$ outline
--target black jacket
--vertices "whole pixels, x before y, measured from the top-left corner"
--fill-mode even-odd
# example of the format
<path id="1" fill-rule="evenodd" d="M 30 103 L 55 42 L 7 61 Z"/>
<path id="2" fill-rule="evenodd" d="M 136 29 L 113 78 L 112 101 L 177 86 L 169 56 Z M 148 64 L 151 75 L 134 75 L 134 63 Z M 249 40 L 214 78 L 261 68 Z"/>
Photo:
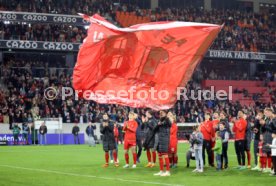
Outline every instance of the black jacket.
<path id="1" fill-rule="evenodd" d="M 148 120 L 148 121 L 143 124 L 144 125 L 145 135 L 145 140 L 143 145 L 145 149 L 149 149 L 154 147 L 155 138 L 154 140 L 155 129 L 157 126 L 157 120 L 153 117 Z"/>
<path id="2" fill-rule="evenodd" d="M 140 141 L 143 137 L 143 132 L 141 126 L 142 128 L 142 121 L 138 118 L 134 120 L 137 122 L 138 126 L 136 132 L 136 141 Z"/>
<path id="3" fill-rule="evenodd" d="M 74 126 L 72 129 L 72 134 L 76 136 L 77 136 L 80 130 L 78 126 Z"/>
<path id="4" fill-rule="evenodd" d="M 255 135 L 254 140 L 260 140 L 260 134 L 261 130 L 260 132 L 261 128 L 260 121 L 256 119 L 254 123 L 254 127 L 253 132 L 256 128 L 257 130 L 256 134 L 254 131 Z"/>
<path id="5" fill-rule="evenodd" d="M 272 134 L 273 128 L 276 127 L 276 122 L 275 118 L 273 119 L 267 118 L 265 119 L 265 123 L 261 128 L 261 132 L 263 136 L 263 140 L 265 145 L 264 144 L 263 148 L 263 151 L 267 153 L 270 153 L 271 152 L 271 148 L 267 146 L 266 145 L 267 144 L 272 144 L 272 139 L 273 141 Z"/>
<path id="6" fill-rule="evenodd" d="M 44 126 L 40 126 L 39 131 L 40 134 L 42 135 L 47 134 L 47 126 L 46 125 Z"/>
<path id="7" fill-rule="evenodd" d="M 160 121 L 157 126 L 155 130 L 158 134 L 158 142 L 157 151 L 160 153 L 168 153 L 170 141 L 170 130 L 171 124 L 170 120 L 166 117 L 162 118 L 161 117 Z"/>
<path id="8" fill-rule="evenodd" d="M 109 122 L 108 125 L 109 126 L 103 126 L 103 124 L 100 125 L 100 131 L 103 136 L 102 135 L 103 139 L 102 137 L 103 143 L 103 150 L 106 152 L 110 150 L 114 150 L 115 148 L 115 142 L 114 131 L 114 127 L 113 123 Z"/>
<path id="9" fill-rule="evenodd" d="M 92 126 L 87 126 L 86 130 L 86 134 L 89 136 L 94 136 L 94 131 L 96 128 L 96 126 L 94 125 L 90 125 Z"/>
<path id="10" fill-rule="evenodd" d="M 228 131 L 230 135 L 231 133 L 231 131 L 230 126 L 228 120 L 229 119 L 220 119 L 220 122 L 223 122 L 227 131 L 227 133 Z"/>

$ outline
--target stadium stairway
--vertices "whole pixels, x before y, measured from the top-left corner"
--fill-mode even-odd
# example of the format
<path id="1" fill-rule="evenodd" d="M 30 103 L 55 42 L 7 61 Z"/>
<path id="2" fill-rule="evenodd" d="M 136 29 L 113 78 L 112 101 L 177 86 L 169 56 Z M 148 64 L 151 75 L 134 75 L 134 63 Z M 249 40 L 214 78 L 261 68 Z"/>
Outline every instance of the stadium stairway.
<path id="1" fill-rule="evenodd" d="M 213 86 L 215 91 L 221 90 L 225 90 L 228 94 L 231 89 L 228 88 L 232 85 L 232 100 L 229 101 L 234 102 L 239 101 L 241 105 L 246 106 L 254 105 L 256 101 L 252 100 L 254 95 L 259 95 L 257 100 L 263 102 L 263 103 L 267 103 L 271 102 L 271 97 L 268 91 L 268 86 L 272 87 L 274 90 L 276 87 L 276 82 L 269 82 L 266 86 L 263 81 L 248 81 L 222 80 L 206 80 L 202 82 L 202 87 L 205 89 L 209 89 Z"/>

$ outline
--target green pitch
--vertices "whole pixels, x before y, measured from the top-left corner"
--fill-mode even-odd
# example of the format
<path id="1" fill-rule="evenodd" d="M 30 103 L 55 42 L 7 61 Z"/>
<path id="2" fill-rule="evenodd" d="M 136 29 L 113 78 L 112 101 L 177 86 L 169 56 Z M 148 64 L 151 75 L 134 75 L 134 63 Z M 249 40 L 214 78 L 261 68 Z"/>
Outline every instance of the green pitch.
<path id="1" fill-rule="evenodd" d="M 88 147 L 87 145 L 41 146 L 14 146 L 0 147 L 0 186 L 85 186 L 92 185 L 90 186 L 104 185 L 109 186 L 128 185 L 132 186 L 153 185 L 174 185 L 197 186 L 233 186 L 237 185 L 248 186 L 252 185 L 265 186 L 276 185 L 276 178 L 269 176 L 269 173 L 264 173 L 247 170 L 238 170 L 234 168 L 237 165 L 233 147 L 233 143 L 230 143 L 229 155 L 230 165 L 230 169 L 224 171 L 218 172 L 213 168 L 206 167 L 203 173 L 191 173 L 195 166 L 195 161 L 191 160 L 191 168 L 186 168 L 185 152 L 188 148 L 188 144 L 179 144 L 179 163 L 178 168 L 171 170 L 172 175 L 169 177 L 157 177 L 152 174 L 159 172 L 158 165 L 154 168 L 144 168 L 146 161 L 146 155 L 143 151 L 141 162 L 136 169 L 123 169 L 124 161 L 122 147 L 120 144 L 119 153 L 120 167 L 117 168 L 111 165 L 107 168 L 102 168 L 104 161 L 104 155 L 101 144 L 96 147 Z M 130 156 L 130 161 L 132 164 L 132 156 Z"/>

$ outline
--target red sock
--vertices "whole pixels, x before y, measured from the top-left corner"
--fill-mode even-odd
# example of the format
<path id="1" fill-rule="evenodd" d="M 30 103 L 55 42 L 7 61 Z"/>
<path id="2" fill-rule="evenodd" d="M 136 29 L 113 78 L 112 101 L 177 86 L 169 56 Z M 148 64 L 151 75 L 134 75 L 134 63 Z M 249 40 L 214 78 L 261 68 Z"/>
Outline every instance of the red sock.
<path id="1" fill-rule="evenodd" d="M 137 154 L 135 153 L 133 153 L 133 161 L 136 166 L 137 157 Z"/>
<path id="2" fill-rule="evenodd" d="M 267 167 L 270 168 L 271 168 L 272 158 L 273 157 L 269 156 L 267 158 Z"/>
<path id="3" fill-rule="evenodd" d="M 129 164 L 129 156 L 126 152 L 125 157 L 126 164 Z"/>
<path id="4" fill-rule="evenodd" d="M 169 157 L 169 161 L 172 166 L 173 163 L 173 157 Z"/>
<path id="5" fill-rule="evenodd" d="M 117 152 L 115 151 L 113 153 L 114 161 L 116 164 L 117 160 Z"/>
<path id="6" fill-rule="evenodd" d="M 147 150 L 147 157 L 149 164 L 151 161 L 151 154 L 150 150 Z"/>
<path id="7" fill-rule="evenodd" d="M 177 164 L 178 162 L 178 156 L 175 154 L 174 158 L 173 156 L 174 162 L 174 164 Z"/>
<path id="8" fill-rule="evenodd" d="M 164 169 L 164 164 L 163 159 L 161 154 L 159 154 L 159 161 L 160 171 L 163 171 Z"/>
<path id="9" fill-rule="evenodd" d="M 165 158 L 166 166 L 166 170 L 169 171 L 170 171 L 170 162 L 168 157 Z"/>
<path id="10" fill-rule="evenodd" d="M 250 151 L 246 151 L 247 154 L 248 166 L 252 165 L 251 164 L 251 155 Z"/>
<path id="11" fill-rule="evenodd" d="M 109 153 L 107 152 L 105 152 L 105 159 L 107 165 L 109 161 Z"/>
<path id="12" fill-rule="evenodd" d="M 155 165 L 156 161 L 156 152 L 154 152 L 156 151 L 152 152 L 153 162 Z"/>
<path id="13" fill-rule="evenodd" d="M 265 157 L 261 157 L 260 159 L 261 165 L 262 170 L 264 168 L 266 168 L 266 164 L 267 158 Z"/>

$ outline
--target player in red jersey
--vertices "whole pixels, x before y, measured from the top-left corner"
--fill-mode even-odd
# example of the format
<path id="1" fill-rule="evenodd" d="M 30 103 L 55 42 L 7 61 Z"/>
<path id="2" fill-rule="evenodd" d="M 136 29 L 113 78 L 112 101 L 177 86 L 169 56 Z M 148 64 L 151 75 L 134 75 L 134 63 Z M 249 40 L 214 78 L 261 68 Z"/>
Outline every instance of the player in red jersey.
<path id="1" fill-rule="evenodd" d="M 206 112 L 204 116 L 205 117 L 205 121 L 201 123 L 200 127 L 200 131 L 203 135 L 203 147 L 202 151 L 203 155 L 203 161 L 205 166 L 205 149 L 207 152 L 208 156 L 208 160 L 209 166 L 214 166 L 214 162 L 212 162 L 212 150 L 211 145 L 212 137 L 214 136 L 213 131 L 214 133 L 212 121 L 210 121 L 211 115 L 210 117 L 210 113 Z"/>
<path id="2" fill-rule="evenodd" d="M 171 168 L 176 168 L 177 166 L 178 161 L 177 150 L 177 146 L 178 142 L 177 137 L 178 128 L 176 122 L 176 115 L 171 112 L 168 112 L 167 116 L 170 120 L 172 124 L 170 130 L 170 137 L 169 154 L 170 164 Z"/>
<path id="3" fill-rule="evenodd" d="M 125 133 L 124 142 L 124 146 L 125 156 L 126 166 L 125 164 L 124 168 L 129 168 L 129 149 L 130 149 L 133 155 L 133 163 L 134 161 L 132 168 L 136 168 L 136 162 L 137 158 L 136 149 L 136 132 L 138 125 L 136 121 L 135 120 L 134 116 L 135 116 L 134 112 L 129 112 L 129 116 L 128 114 L 129 120 L 124 123 L 123 132 Z"/>
<path id="4" fill-rule="evenodd" d="M 235 149 L 237 157 L 238 162 L 239 164 L 238 169 L 246 169 L 245 164 L 245 148 L 244 150 L 245 144 L 245 138 L 247 126 L 247 122 L 244 118 L 244 114 L 243 111 L 239 111 L 238 114 L 238 119 L 234 121 L 233 130 L 233 131 L 235 134 Z"/>

